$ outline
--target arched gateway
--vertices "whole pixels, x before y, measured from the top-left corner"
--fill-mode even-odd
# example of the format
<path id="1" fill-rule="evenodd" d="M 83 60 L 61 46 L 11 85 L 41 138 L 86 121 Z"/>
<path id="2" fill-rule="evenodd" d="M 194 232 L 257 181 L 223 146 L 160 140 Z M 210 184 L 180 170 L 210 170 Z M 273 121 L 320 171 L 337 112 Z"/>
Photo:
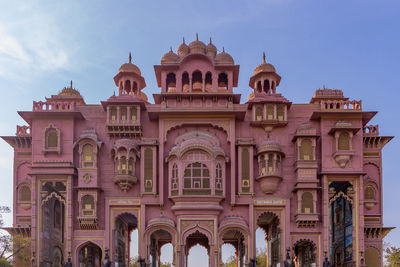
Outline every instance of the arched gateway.
<path id="1" fill-rule="evenodd" d="M 339 89 L 317 89 L 308 104 L 294 104 L 282 95 L 279 88 L 281 77 L 265 55 L 249 77 L 249 93 L 244 100 L 233 91 L 238 85 L 239 67 L 225 48 L 217 49 L 211 39 L 207 45 L 197 38 L 186 45 L 184 40 L 175 53 L 172 49 L 162 56 L 160 64 L 153 67 L 160 92 L 153 95 L 154 105 L 145 95 L 146 81 L 129 54 L 129 61 L 121 66 L 114 78 L 117 93 L 98 104 L 86 104 L 80 93 L 71 84 L 44 101 L 34 101 L 32 111 L 19 112 L 29 126 L 18 126 L 16 135 L 2 138 L 14 147 L 14 227 L 8 229 L 11 233 L 30 237 L 32 241 L 30 258 L 33 266 L 62 266 L 68 259 L 76 267 L 100 266 L 100 262 L 109 261 L 112 267 L 127 267 L 134 262 L 141 267 L 160 267 L 168 246 L 171 264 L 176 267 L 199 267 L 198 263 L 190 261 L 188 256 L 194 246 L 203 246 L 209 267 L 222 266 L 221 248 L 228 245 L 234 252 L 231 264 L 239 267 L 280 266 L 297 256 L 301 266 L 323 266 L 324 262 L 330 266 L 382 266 L 382 238 L 391 230 L 382 226 L 382 148 L 392 137 L 380 136 L 378 126 L 365 126 L 375 113 L 362 110 L 362 102 L 349 100 Z M 13 266 L 28 266 L 16 260 Z"/>

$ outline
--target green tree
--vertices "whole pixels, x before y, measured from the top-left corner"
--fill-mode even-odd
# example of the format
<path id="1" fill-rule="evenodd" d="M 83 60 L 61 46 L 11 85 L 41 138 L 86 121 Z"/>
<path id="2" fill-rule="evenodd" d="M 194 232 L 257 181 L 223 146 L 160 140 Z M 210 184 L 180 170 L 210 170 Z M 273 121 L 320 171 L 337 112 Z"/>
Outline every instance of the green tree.
<path id="1" fill-rule="evenodd" d="M 265 267 L 267 262 L 267 258 L 266 255 L 267 253 L 266 248 L 260 248 L 262 249 L 257 249 L 256 258 L 256 266 L 259 267 Z"/>
<path id="2" fill-rule="evenodd" d="M 387 262 L 385 265 L 385 267 L 396 267 L 400 266 L 400 248 L 393 246 L 389 244 L 385 244 L 386 248 L 384 251 L 385 251 L 385 258 Z"/>
<path id="3" fill-rule="evenodd" d="M 25 266 L 29 265 L 30 261 L 30 246 L 31 242 L 30 238 L 19 235 L 14 235 L 13 237 L 8 234 L 6 234 L 2 231 L 0 234 L 0 266 L 11 266 L 12 261 L 14 259 Z M 0 228 L 4 223 L 2 214 L 10 212 L 10 207 L 0 206 Z"/>

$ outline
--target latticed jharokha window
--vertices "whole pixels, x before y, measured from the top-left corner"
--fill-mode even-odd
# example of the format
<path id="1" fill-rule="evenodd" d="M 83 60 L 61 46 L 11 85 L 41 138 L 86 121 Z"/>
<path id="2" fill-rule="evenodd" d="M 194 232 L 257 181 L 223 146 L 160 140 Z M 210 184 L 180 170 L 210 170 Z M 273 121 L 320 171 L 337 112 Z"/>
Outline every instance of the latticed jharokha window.
<path id="1" fill-rule="evenodd" d="M 268 105 L 267 108 L 267 119 L 269 120 L 273 120 L 274 118 L 274 107 L 272 105 Z"/>
<path id="2" fill-rule="evenodd" d="M 131 121 L 133 121 L 133 122 L 137 120 L 137 107 L 135 106 L 134 105 L 131 109 Z"/>
<path id="3" fill-rule="evenodd" d="M 93 196 L 89 195 L 84 195 L 81 200 L 82 210 L 82 215 L 85 216 L 94 216 L 94 209 L 95 203 L 94 205 L 94 200 Z"/>
<path id="4" fill-rule="evenodd" d="M 174 163 L 172 168 L 171 179 L 171 194 L 173 195 L 177 195 L 178 193 L 179 188 L 178 185 L 178 169 L 177 164 Z"/>
<path id="5" fill-rule="evenodd" d="M 256 108 L 255 117 L 256 121 L 262 121 L 263 119 L 263 111 L 262 106 L 261 108 L 260 106 Z"/>
<path id="6" fill-rule="evenodd" d="M 313 197 L 312 193 L 308 192 L 306 192 L 302 194 L 302 213 L 313 213 Z"/>
<path id="7" fill-rule="evenodd" d="M 20 194 L 19 199 L 21 201 L 31 201 L 31 191 L 29 187 L 25 185 L 21 187 L 19 194 Z"/>
<path id="8" fill-rule="evenodd" d="M 206 165 L 198 162 L 189 164 L 185 169 L 184 174 L 184 194 L 209 194 L 212 192 L 209 190 L 210 186 L 210 174 L 209 170 Z"/>
<path id="9" fill-rule="evenodd" d="M 126 121 L 127 119 L 127 108 L 125 107 L 121 107 L 120 110 L 120 120 L 122 121 Z"/>
<path id="10" fill-rule="evenodd" d="M 338 150 L 350 150 L 350 137 L 348 133 L 346 132 L 341 132 L 338 139 Z"/>
<path id="11" fill-rule="evenodd" d="M 285 111 L 284 110 L 284 106 L 280 105 L 279 105 L 277 109 L 277 116 L 279 121 L 283 121 L 285 117 L 284 116 Z"/>
<path id="12" fill-rule="evenodd" d="M 223 171 L 220 163 L 219 162 L 216 166 L 215 184 L 215 191 L 217 195 L 222 195 L 223 183 L 222 179 L 223 175 Z"/>
<path id="13" fill-rule="evenodd" d="M 313 152 L 312 143 L 310 139 L 305 139 L 301 141 L 300 150 L 300 160 L 313 160 Z"/>
<path id="14" fill-rule="evenodd" d="M 153 150 L 150 148 L 146 148 L 144 152 L 144 181 L 145 191 L 147 192 L 151 192 L 153 187 Z"/>
<path id="15" fill-rule="evenodd" d="M 243 148 L 241 154 L 241 170 L 242 188 L 242 192 L 249 192 L 250 186 L 250 156 L 249 149 L 247 148 Z"/>
<path id="16" fill-rule="evenodd" d="M 94 155 L 93 146 L 90 144 L 85 144 L 82 149 L 83 162 L 82 163 L 83 167 L 93 167 Z"/>
<path id="17" fill-rule="evenodd" d="M 364 192 L 364 196 L 365 200 L 375 200 L 375 191 L 372 186 L 367 186 Z"/>
<path id="18" fill-rule="evenodd" d="M 46 148 L 57 148 L 58 146 L 58 135 L 56 129 L 49 129 L 46 134 Z"/>
<path id="19" fill-rule="evenodd" d="M 110 111 L 110 118 L 108 118 L 112 121 L 116 121 L 117 117 L 117 111 L 115 107 L 113 108 L 111 108 Z"/>

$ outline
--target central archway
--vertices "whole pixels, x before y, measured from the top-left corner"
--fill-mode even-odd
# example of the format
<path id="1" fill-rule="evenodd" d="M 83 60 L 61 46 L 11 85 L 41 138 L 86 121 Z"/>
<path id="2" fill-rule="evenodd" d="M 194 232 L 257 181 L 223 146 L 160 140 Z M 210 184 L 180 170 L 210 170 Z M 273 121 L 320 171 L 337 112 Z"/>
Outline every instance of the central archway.
<path id="1" fill-rule="evenodd" d="M 102 252 L 99 246 L 91 242 L 88 242 L 82 246 L 79 251 L 78 257 L 79 261 L 79 266 L 82 267 L 101 267 Z"/>
<path id="2" fill-rule="evenodd" d="M 277 215 L 272 212 L 264 212 L 258 217 L 257 222 L 257 226 L 263 231 L 266 244 L 266 250 L 265 254 L 266 254 L 265 260 L 266 262 L 266 266 L 277 266 L 281 261 L 282 256 L 281 253 L 281 236 L 280 221 Z"/>
<path id="3" fill-rule="evenodd" d="M 194 265 L 189 262 L 189 255 L 190 251 L 194 246 L 198 245 L 206 249 L 208 257 L 207 263 L 209 263 L 205 266 L 210 266 L 210 244 L 209 239 L 206 234 L 202 233 L 198 229 L 187 236 L 185 240 L 185 245 L 186 243 L 185 250 L 186 262 L 185 266 L 192 266 Z"/>

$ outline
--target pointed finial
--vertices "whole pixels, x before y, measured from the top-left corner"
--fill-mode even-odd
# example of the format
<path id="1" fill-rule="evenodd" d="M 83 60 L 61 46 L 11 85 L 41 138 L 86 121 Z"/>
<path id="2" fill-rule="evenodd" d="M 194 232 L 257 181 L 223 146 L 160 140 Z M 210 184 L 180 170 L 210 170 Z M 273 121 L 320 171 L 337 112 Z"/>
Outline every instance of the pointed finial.
<path id="1" fill-rule="evenodd" d="M 172 47 L 171 45 L 170 48 L 170 52 L 173 52 Z"/>
<path id="2" fill-rule="evenodd" d="M 196 33 L 196 41 L 198 41 L 198 33 Z"/>
<path id="3" fill-rule="evenodd" d="M 131 51 L 130 53 L 129 51 L 129 63 L 133 62 L 132 61 Z"/>
<path id="4" fill-rule="evenodd" d="M 323 89 L 326 89 L 325 85 L 323 85 Z"/>
<path id="5" fill-rule="evenodd" d="M 73 84 L 72 79 L 70 82 L 70 87 L 72 90 L 73 86 L 72 88 Z"/>
<path id="6" fill-rule="evenodd" d="M 223 48 L 223 53 L 225 53 L 224 46 Z"/>
<path id="7" fill-rule="evenodd" d="M 185 44 L 185 38 L 183 36 L 183 44 Z"/>
<path id="8" fill-rule="evenodd" d="M 267 63 L 266 62 L 266 56 L 264 51 L 263 53 L 263 64 Z"/>
<path id="9" fill-rule="evenodd" d="M 212 44 L 212 38 L 210 36 L 210 40 L 209 44 Z"/>

